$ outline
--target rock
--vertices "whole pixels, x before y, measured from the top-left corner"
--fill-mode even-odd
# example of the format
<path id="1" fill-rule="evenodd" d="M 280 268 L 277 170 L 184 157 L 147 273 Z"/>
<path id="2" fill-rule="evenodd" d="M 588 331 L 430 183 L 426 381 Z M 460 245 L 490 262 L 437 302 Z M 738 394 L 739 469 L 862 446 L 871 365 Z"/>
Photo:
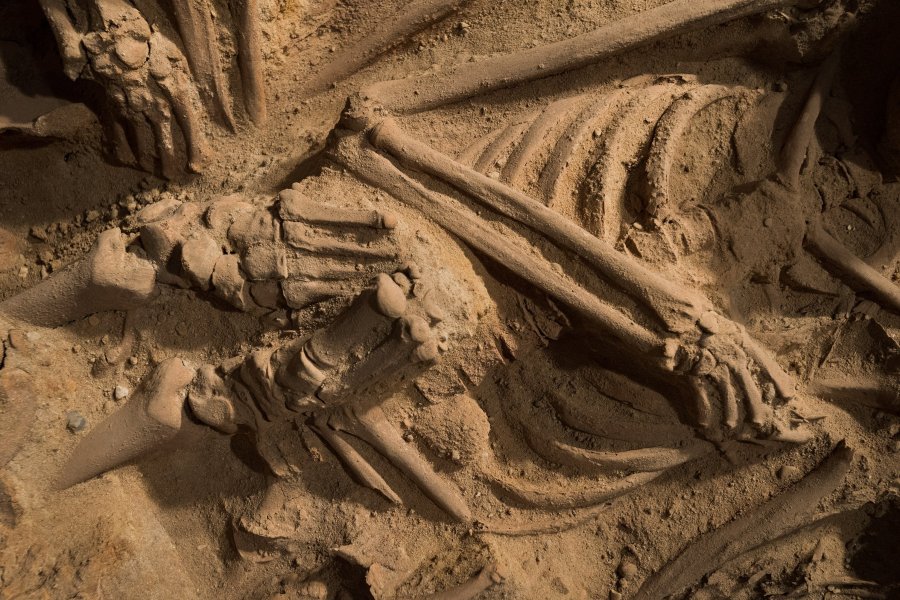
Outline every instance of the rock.
<path id="1" fill-rule="evenodd" d="M 800 476 L 801 472 L 797 467 L 790 465 L 783 465 L 778 469 L 777 474 L 778 478 L 782 480 L 792 480 L 796 479 Z"/>
<path id="2" fill-rule="evenodd" d="M 79 433 L 85 430 L 87 426 L 87 422 L 84 416 L 82 416 L 78 411 L 69 411 L 66 413 L 67 423 L 66 428 L 72 433 Z"/>
<path id="3" fill-rule="evenodd" d="M 129 395 L 130 391 L 128 387 L 121 385 L 117 385 L 114 390 L 113 395 L 114 399 L 118 401 L 125 399 Z"/>
<path id="4" fill-rule="evenodd" d="M 629 559 L 623 559 L 620 563 L 617 569 L 617 572 L 620 578 L 626 580 L 632 579 L 637 573 L 638 568 L 634 561 Z"/>

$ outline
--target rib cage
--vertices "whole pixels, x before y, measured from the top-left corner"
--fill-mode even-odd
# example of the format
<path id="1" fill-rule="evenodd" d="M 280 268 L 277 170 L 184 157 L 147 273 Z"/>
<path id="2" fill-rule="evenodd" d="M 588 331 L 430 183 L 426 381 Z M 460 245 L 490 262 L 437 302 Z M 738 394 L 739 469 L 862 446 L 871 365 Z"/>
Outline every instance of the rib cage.
<path id="1" fill-rule="evenodd" d="M 673 166 L 685 134 L 701 112 L 720 101 L 733 100 L 741 111 L 747 109 L 760 95 L 747 87 L 700 83 L 691 75 L 670 75 L 656 78 L 638 77 L 600 95 L 582 94 L 554 101 L 542 109 L 478 139 L 458 155 L 459 161 L 537 197 L 545 204 L 572 215 L 594 234 L 613 243 L 619 241 L 630 220 L 663 221 L 671 219 L 682 203 L 672 196 Z M 637 191 L 639 206 L 628 207 L 631 190 Z M 731 130 L 721 124 L 721 135 L 732 135 Z"/>

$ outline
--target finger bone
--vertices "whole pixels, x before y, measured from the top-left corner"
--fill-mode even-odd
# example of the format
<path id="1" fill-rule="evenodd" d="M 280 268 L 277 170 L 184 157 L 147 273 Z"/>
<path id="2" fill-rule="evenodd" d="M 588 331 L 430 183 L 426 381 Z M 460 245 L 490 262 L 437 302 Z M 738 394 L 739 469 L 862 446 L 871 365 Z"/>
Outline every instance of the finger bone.
<path id="1" fill-rule="evenodd" d="M 291 189 L 281 190 L 279 197 L 279 214 L 285 221 L 301 221 L 312 224 L 335 225 L 352 225 L 369 227 L 379 229 L 394 229 L 397 224 L 397 217 L 393 214 L 375 210 L 367 210 L 336 207 L 314 202 L 301 192 Z"/>

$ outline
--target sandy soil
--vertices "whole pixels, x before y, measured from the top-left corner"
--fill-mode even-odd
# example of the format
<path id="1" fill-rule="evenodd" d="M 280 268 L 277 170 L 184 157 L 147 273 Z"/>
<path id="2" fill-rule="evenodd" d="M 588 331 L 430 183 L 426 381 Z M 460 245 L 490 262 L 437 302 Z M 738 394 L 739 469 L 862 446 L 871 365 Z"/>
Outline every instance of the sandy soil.
<path id="1" fill-rule="evenodd" d="M 0 7 L 0 223 L 0 294 L 6 300 L 53 277 L 86 256 L 100 232 L 115 226 L 136 235 L 142 208 L 162 202 L 204 203 L 232 193 L 263 209 L 292 184 L 320 203 L 397 213 L 397 263 L 414 262 L 433 276 L 446 317 L 434 328 L 451 340 L 438 365 L 384 399 L 386 417 L 441 476 L 459 489 L 475 520 L 458 524 L 382 456 L 357 440 L 355 446 L 403 500 L 396 505 L 353 479 L 303 416 L 260 435 L 225 436 L 193 419 L 175 443 L 100 476 L 61 491 L 55 485 L 77 443 L 136 394 L 142 380 L 169 357 L 209 365 L 302 338 L 336 318 L 366 281 L 345 287 L 340 297 L 295 310 L 239 311 L 210 294 L 165 285 L 152 301 L 132 311 L 104 311 L 52 329 L 4 317 L 5 349 L 0 384 L 0 598 L 425 598 L 460 585 L 490 564 L 496 579 L 477 598 L 900 598 L 896 552 L 900 539 L 899 307 L 836 274 L 803 245 L 808 223 L 818 220 L 843 246 L 873 266 L 888 285 L 897 286 L 900 186 L 891 170 L 890 89 L 896 79 L 900 14 L 890 1 L 835 4 L 804 25 L 772 12 L 664 40 L 587 67 L 399 118 L 405 132 L 495 180 L 506 179 L 517 141 L 554 101 L 567 101 L 514 186 L 601 238 L 613 209 L 597 204 L 619 180 L 622 193 L 611 243 L 619 251 L 706 298 L 771 352 L 799 387 L 794 400 L 772 402 L 777 416 L 812 433 L 805 443 L 786 444 L 764 439 L 703 441 L 684 391 L 655 376 L 633 349 L 624 348 L 498 261 L 335 159 L 335 130 L 348 96 L 369 84 L 418 74 L 444 71 L 568 38 L 664 4 L 663 0 L 470 2 L 320 94 L 304 95 L 304 84 L 333 57 L 390 21 L 402 2 L 260 0 L 268 122 L 255 127 L 240 109 L 235 133 L 213 119 L 203 124 L 214 156 L 200 175 L 182 173 L 171 181 L 112 160 L 98 117 L 74 102 L 96 108 L 103 90 L 63 78 L 53 37 L 39 9 L 22 0 Z M 512 220 L 477 209 L 488 229 L 650 329 L 658 323 L 635 299 L 599 277 L 585 260 Z M 655 222 L 647 216 L 646 159 L 658 121 L 676 98 L 725 85 L 729 95 L 696 111 L 678 137 L 668 189 L 675 218 Z M 798 191 L 765 187 L 824 59 L 838 45 L 842 56 L 814 134 Z M 559 445 L 615 454 L 664 447 L 698 454 L 667 468 L 600 467 L 559 450 Z M 563 176 L 549 188 L 544 169 L 583 108 L 610 113 L 565 160 Z M 145 0 L 133 3 L 165 32 L 175 31 L 165 9 Z M 216 2 L 222 47 L 232 53 L 235 43 L 224 3 Z M 635 480 L 623 495 L 606 499 L 600 491 Z M 109 361 L 129 335 L 135 336 L 123 361 Z M 853 28 L 835 24 L 850 8 L 858 12 Z M 385 265 L 356 268 L 373 275 Z"/>

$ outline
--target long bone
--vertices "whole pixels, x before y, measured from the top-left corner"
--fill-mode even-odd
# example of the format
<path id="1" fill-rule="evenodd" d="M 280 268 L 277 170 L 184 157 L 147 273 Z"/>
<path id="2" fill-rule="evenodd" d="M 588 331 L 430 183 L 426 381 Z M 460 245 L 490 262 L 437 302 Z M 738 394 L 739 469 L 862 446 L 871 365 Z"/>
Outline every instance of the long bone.
<path id="1" fill-rule="evenodd" d="M 145 380 L 123 408 L 112 414 L 90 431 L 72 453 L 56 482 L 58 488 L 63 489 L 84 481 L 145 454 L 169 442 L 182 430 L 186 417 L 185 409 L 186 389 L 191 382 L 196 372 L 194 368 L 179 359 L 170 359 L 160 364 L 154 372 Z"/>
<path id="2" fill-rule="evenodd" d="M 317 73 L 303 86 L 302 95 L 311 95 L 324 91 L 329 86 L 336 83 L 357 72 L 373 60 L 406 40 L 410 37 L 458 10 L 466 0 L 418 0 L 404 6 L 400 12 L 391 16 L 387 23 L 377 26 L 371 34 L 339 51 L 334 58 Z"/>
<path id="3" fill-rule="evenodd" d="M 392 110 L 404 113 L 421 111 L 507 87 L 577 69 L 659 40 L 702 29 L 769 10 L 782 9 L 798 4 L 801 0 L 675 0 L 652 9 L 634 14 L 584 34 L 554 43 L 489 59 L 480 63 L 460 65 L 447 71 L 406 79 L 377 83 L 365 89 L 363 95 L 377 101 Z"/>
<path id="4" fill-rule="evenodd" d="M 266 119 L 265 90 L 261 41 L 261 28 L 259 14 L 258 0 L 237 0 L 237 14 L 233 15 L 237 23 L 237 35 L 239 68 L 242 80 L 244 101 L 248 114 L 255 125 L 264 126 Z"/>
<path id="5" fill-rule="evenodd" d="M 567 277 L 556 272 L 546 260 L 531 256 L 524 256 L 521 249 L 478 221 L 451 199 L 441 196 L 409 177 L 386 158 L 375 152 L 367 152 L 349 161 L 357 164 L 348 164 L 360 177 L 389 192 L 436 221 L 439 225 L 460 238 L 477 250 L 486 254 L 541 290 L 573 309 L 597 327 L 641 352 L 650 355 L 659 355 L 664 342 L 657 334 L 637 324 L 616 308 L 598 298 Z"/>
<path id="6" fill-rule="evenodd" d="M 395 121 L 389 119 L 382 122 L 372 131 L 370 138 L 373 144 L 413 168 L 438 178 L 459 189 L 475 200 L 547 237 L 563 248 L 574 252 L 587 261 L 608 279 L 636 299 L 649 305 L 670 329 L 677 331 L 693 326 L 707 305 L 702 298 L 679 288 L 633 259 L 623 255 L 570 220 L 519 191 L 462 165 L 403 132 Z"/>
<path id="7" fill-rule="evenodd" d="M 150 262 L 126 251 L 126 238 L 117 227 L 105 231 L 100 234 L 94 247 L 85 259 L 30 288 L 0 303 L 0 313 L 38 325 L 51 327 L 61 325 L 95 313 L 110 310 L 126 310 L 144 304 L 156 291 L 156 267 Z"/>

